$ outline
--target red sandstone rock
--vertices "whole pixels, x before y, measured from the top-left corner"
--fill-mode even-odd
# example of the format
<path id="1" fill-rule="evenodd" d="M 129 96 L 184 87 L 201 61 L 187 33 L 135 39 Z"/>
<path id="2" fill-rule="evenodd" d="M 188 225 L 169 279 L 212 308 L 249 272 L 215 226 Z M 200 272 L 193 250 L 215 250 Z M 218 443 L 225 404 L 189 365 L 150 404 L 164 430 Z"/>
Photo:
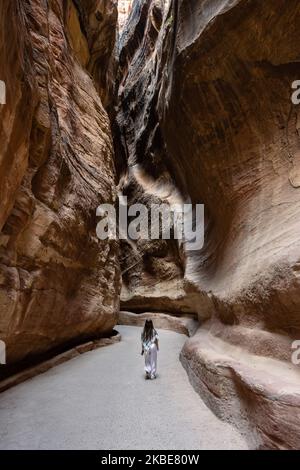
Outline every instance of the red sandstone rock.
<path id="1" fill-rule="evenodd" d="M 201 252 L 183 256 L 183 287 L 197 292 L 195 301 L 200 321 L 212 317 L 187 344 L 181 356 L 197 389 L 213 409 L 222 409 L 221 416 L 243 426 L 254 439 L 253 444 L 266 448 L 299 448 L 300 426 L 295 417 L 299 411 L 300 370 L 294 369 L 292 376 L 283 372 L 291 367 L 289 352 L 292 340 L 300 336 L 299 229 L 299 141 L 298 108 L 291 103 L 291 83 L 299 78 L 299 34 L 300 7 L 297 1 L 201 1 L 180 0 L 167 2 L 141 0 L 136 2 L 120 40 L 119 81 L 120 107 L 118 117 L 124 159 L 131 171 L 138 165 L 139 173 L 147 175 L 135 180 L 150 198 L 155 184 L 148 185 L 149 178 L 157 181 L 159 187 L 170 184 L 194 203 L 204 203 L 206 208 L 205 245 Z M 130 284 L 132 298 L 139 298 L 139 311 L 151 302 L 151 297 L 135 295 L 142 290 L 147 291 L 143 275 L 132 268 L 131 277 L 137 281 Z M 247 363 L 232 358 L 226 352 L 232 348 L 240 352 Z M 203 353 L 202 339 L 209 329 L 211 338 Z M 223 340 L 223 345 L 218 354 L 214 353 L 213 344 Z M 289 400 L 280 391 L 289 389 Z M 255 373 L 256 363 L 260 363 L 260 373 Z M 174 279 L 180 283 L 179 273 Z M 157 287 L 161 280 L 157 274 Z"/>
<path id="2" fill-rule="evenodd" d="M 113 151 L 109 120 L 97 91 L 105 87 L 105 94 L 110 85 L 104 85 L 104 77 L 108 69 L 102 69 L 100 79 L 97 74 L 97 67 L 107 65 L 107 59 L 101 55 L 111 55 L 114 43 L 111 38 L 115 29 L 117 17 L 116 7 L 112 1 L 63 2 L 62 0 L 15 2 L 4 0 L 0 6 L 1 36 L 0 77 L 7 84 L 7 104 L 0 107 L 0 129 L 1 163 L 0 174 L 1 196 L 0 221 L 1 226 L 0 247 L 0 337 L 7 344 L 7 359 L 9 364 L 43 352 L 68 341 L 110 332 L 115 324 L 119 305 L 119 280 L 118 247 L 115 243 L 102 243 L 96 237 L 96 207 L 102 202 L 113 202 L 116 196 Z M 110 21 L 111 31 L 101 30 L 101 24 Z M 102 48 L 97 51 L 97 40 L 101 37 Z M 94 81 L 88 72 L 89 66 L 93 74 Z"/>
<path id="3" fill-rule="evenodd" d="M 155 329 L 164 329 L 173 331 L 190 336 L 194 334 L 198 327 L 198 323 L 194 315 L 182 314 L 175 315 L 171 315 L 166 313 L 156 312 L 145 312 L 136 314 L 131 312 L 123 311 L 119 311 L 118 322 L 119 325 L 139 326 L 144 326 L 146 319 L 152 319 Z"/>
<path id="4" fill-rule="evenodd" d="M 112 108 L 115 66 L 112 53 L 116 32 L 117 10 L 115 0 L 48 1 L 49 8 L 36 0 L 17 2 L 3 0 L 0 6 L 1 35 L 0 78 L 7 84 L 7 105 L 0 107 L 1 183 L 0 235 L 0 337 L 7 342 L 9 363 L 73 340 L 110 331 L 116 321 L 119 299 L 118 244 L 97 242 L 95 234 L 95 207 L 102 202 L 113 202 L 117 196 L 115 164 L 125 175 L 117 188 L 129 197 L 129 203 L 168 201 L 176 194 L 206 205 L 205 249 L 191 256 L 173 242 L 122 243 L 123 299 L 125 307 L 137 310 L 196 311 L 203 325 L 182 351 L 181 359 L 195 388 L 218 415 L 241 427 L 254 447 L 283 449 L 300 448 L 299 407 L 300 371 L 290 363 L 290 343 L 300 335 L 299 252 L 299 141 L 298 108 L 291 104 L 291 83 L 299 77 L 300 6 L 297 0 L 237 0 L 233 1 L 141 0 L 134 2 L 129 21 L 124 26 L 119 45 L 118 107 L 113 125 L 117 155 L 114 163 L 109 119 L 102 105 Z"/>

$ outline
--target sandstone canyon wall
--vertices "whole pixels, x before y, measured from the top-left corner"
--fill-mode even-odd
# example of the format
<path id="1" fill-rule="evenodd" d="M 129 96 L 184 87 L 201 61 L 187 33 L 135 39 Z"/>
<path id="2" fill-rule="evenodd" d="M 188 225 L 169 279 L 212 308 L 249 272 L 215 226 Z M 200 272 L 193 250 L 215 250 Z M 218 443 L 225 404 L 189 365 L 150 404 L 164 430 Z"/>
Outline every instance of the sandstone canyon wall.
<path id="1" fill-rule="evenodd" d="M 2 0 L 0 6 L 1 35 L 0 76 L 7 86 L 7 104 L 0 107 L 0 135 L 1 157 L 0 178 L 1 196 L 0 219 L 0 338 L 6 342 L 8 364 L 39 354 L 67 342 L 110 333 L 116 321 L 119 304 L 120 279 L 117 244 L 101 242 L 96 238 L 96 207 L 103 202 L 114 202 L 116 195 L 116 179 L 110 123 L 102 102 L 109 106 L 112 92 L 112 60 L 116 34 L 117 11 L 116 2 L 109 0 L 64 1 L 60 0 L 39 1 L 35 0 Z"/>
<path id="2" fill-rule="evenodd" d="M 300 207 L 299 178 L 299 130 L 298 107 L 291 103 L 291 83 L 300 76 L 299 57 L 299 34 L 300 7 L 298 1 L 194 0 L 137 0 L 120 39 L 119 64 L 119 101 L 118 124 L 123 158 L 126 162 L 134 201 L 138 191 L 146 197 L 161 197 L 161 191 L 168 187 L 168 195 L 178 192 L 195 203 L 205 203 L 205 246 L 201 251 L 189 254 L 176 252 L 171 261 L 181 268 L 166 277 L 166 285 L 172 281 L 183 290 L 182 302 L 193 299 L 191 310 L 196 309 L 202 325 L 197 334 L 186 343 L 180 357 L 196 389 L 218 415 L 235 423 L 253 437 L 252 445 L 264 448 L 299 448 L 300 370 L 291 364 L 291 343 L 300 335 L 300 283 L 299 279 L 300 253 L 299 223 Z M 123 298 L 125 305 L 147 310 L 153 302 L 153 295 L 145 280 L 145 266 L 132 267 L 132 255 L 128 264 L 131 280 L 127 280 L 132 294 Z M 159 270 L 153 269 L 152 278 L 160 284 Z M 170 259 L 165 251 L 160 258 L 163 265 Z M 173 301 L 174 289 L 169 297 L 169 306 Z M 146 250 L 137 247 L 143 258 Z M 165 305 L 169 293 L 165 288 Z"/>
<path id="3" fill-rule="evenodd" d="M 164 30 L 160 31 L 164 13 L 167 9 L 167 2 L 143 2 L 134 2 L 128 21 L 125 25 L 119 41 L 118 82 L 119 89 L 116 121 L 120 160 L 125 162 L 123 170 L 125 176 L 121 180 L 119 188 L 128 199 L 128 204 L 143 203 L 149 208 L 154 204 L 170 204 L 180 198 L 171 170 L 167 164 L 165 148 L 158 122 L 158 100 L 164 64 L 159 56 L 163 41 Z M 135 311 L 187 312 L 192 313 L 197 311 L 192 292 L 187 295 L 183 280 L 184 266 L 184 258 L 182 248 L 175 240 L 160 240 L 138 240 L 135 247 L 122 242 L 122 253 L 121 264 L 123 276 L 123 286 L 121 296 L 121 304 L 123 308 Z M 158 217 L 152 217 L 152 221 L 158 223 Z"/>
<path id="4" fill-rule="evenodd" d="M 291 83 L 299 78 L 300 6 L 298 0 L 135 0 L 119 40 L 117 59 L 114 52 L 117 18 L 116 0 L 15 0 L 3 0 L 0 5 L 0 77 L 7 85 L 7 104 L 0 107 L 1 166 L 0 171 L 0 338 L 6 341 L 9 365 L 69 342 L 110 333 L 118 318 L 121 270 L 123 282 L 121 305 L 130 311 L 143 312 L 197 313 L 201 327 L 186 343 L 180 357 L 196 390 L 217 415 L 237 425 L 247 435 L 253 447 L 283 449 L 300 447 L 300 370 L 291 363 L 291 343 L 300 336 L 299 226 L 300 200 L 298 107 L 291 103 Z M 205 246 L 198 252 L 187 252 L 184 245 L 170 240 L 105 242 L 97 240 L 95 208 L 102 202 L 115 202 L 118 196 L 128 196 L 128 203 L 172 203 L 179 200 L 205 204 Z"/>

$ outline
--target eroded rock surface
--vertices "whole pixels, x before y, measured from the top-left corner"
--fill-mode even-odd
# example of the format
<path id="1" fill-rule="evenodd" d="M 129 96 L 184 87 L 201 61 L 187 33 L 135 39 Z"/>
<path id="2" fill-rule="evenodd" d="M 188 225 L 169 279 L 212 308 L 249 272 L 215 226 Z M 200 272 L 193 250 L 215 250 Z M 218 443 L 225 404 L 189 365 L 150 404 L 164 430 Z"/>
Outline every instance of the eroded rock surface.
<path id="1" fill-rule="evenodd" d="M 3 0 L 0 6 L 0 78 L 7 84 L 7 104 L 0 108 L 1 177 L 0 240 L 0 336 L 7 344 L 9 362 L 15 362 L 67 342 L 110 332 L 116 321 L 119 303 L 120 262 L 123 280 L 122 306 L 136 312 L 197 312 L 202 325 L 197 334 L 186 342 L 181 357 L 192 383 L 216 414 L 238 425 L 247 435 L 252 446 L 279 449 L 300 447 L 300 370 L 291 364 L 291 342 L 300 335 L 300 258 L 299 217 L 300 213 L 299 132 L 298 107 L 291 104 L 292 82 L 299 79 L 300 7 L 298 0 L 205 0 L 135 0 L 119 41 L 117 78 L 113 50 L 116 36 L 117 6 L 115 0 L 51 0 L 47 2 Z M 117 194 L 128 197 L 128 203 L 173 203 L 180 200 L 206 204 L 205 247 L 197 253 L 186 253 L 185 245 L 171 241 L 122 241 L 120 259 L 117 244 L 97 241 L 95 210 L 100 202 L 114 202 Z M 110 110 L 117 154 L 114 160 L 109 119 L 103 105 Z M 118 89 L 117 104 L 114 99 L 115 83 Z"/>
<path id="2" fill-rule="evenodd" d="M 121 108 L 119 114 L 120 135 L 130 174 L 149 196 L 161 196 L 161 188 L 172 188 L 194 203 L 204 203 L 206 208 L 205 247 L 199 252 L 190 254 L 178 252 L 182 270 L 174 279 L 183 279 L 183 287 L 197 291 L 197 310 L 200 320 L 209 318 L 200 331 L 185 347 L 182 358 L 196 387 L 217 413 L 222 401 L 222 417 L 238 421 L 242 415 L 254 437 L 255 445 L 268 448 L 297 448 L 300 444 L 300 427 L 293 419 L 300 406 L 296 390 L 300 385 L 300 370 L 294 369 L 291 377 L 285 377 L 284 370 L 291 367 L 291 343 L 300 333 L 299 230 L 300 196 L 299 189 L 299 141 L 298 108 L 291 103 L 291 83 L 299 77 L 299 31 L 300 7 L 297 1 L 243 1 L 138 0 L 135 4 L 120 41 L 120 89 Z M 225 370 L 227 384 L 243 412 L 233 415 L 226 407 L 226 394 L 215 385 L 222 382 Z M 203 331 L 208 331 L 212 342 L 223 342 L 217 354 L 206 352 L 209 348 L 201 343 Z M 137 282 L 131 291 L 140 292 L 143 288 L 143 277 L 136 272 Z M 237 346 L 233 359 L 223 351 Z M 237 353 L 247 354 L 244 365 Z M 260 364 L 260 373 L 254 373 L 256 363 Z M 150 300 L 143 296 L 148 308 Z M 217 365 L 222 356 L 222 368 Z M 254 367 L 247 363 L 254 360 Z"/>
<path id="3" fill-rule="evenodd" d="M 191 314 L 187 314 L 183 315 L 182 314 L 172 315 L 165 313 L 159 312 L 155 313 L 151 312 L 135 313 L 124 311 L 120 311 L 118 318 L 118 324 L 121 325 L 135 326 L 139 326 L 143 327 L 145 323 L 145 320 L 149 319 L 153 321 L 154 327 L 156 329 L 164 329 L 174 331 L 178 333 L 187 335 L 188 336 L 192 336 L 196 331 L 198 327 L 198 322 L 195 317 Z"/>
<path id="4" fill-rule="evenodd" d="M 119 305 L 119 279 L 118 248 L 115 243 L 102 243 L 96 237 L 96 207 L 102 202 L 114 202 L 116 195 L 116 181 L 110 123 L 101 101 L 100 94 L 108 99 L 110 86 L 109 61 L 114 46 L 117 16 L 116 4 L 112 1 L 71 1 L 53 0 L 42 2 L 36 0 L 20 1 L 3 0 L 0 6 L 1 36 L 0 77 L 7 84 L 7 104 L 0 107 L 0 129 L 1 163 L 0 173 L 1 195 L 0 222 L 1 233 L 0 244 L 0 338 L 6 342 L 8 364 L 12 363 L 71 341 L 109 333 L 115 324 Z"/>
<path id="5" fill-rule="evenodd" d="M 157 57 L 159 50 L 158 44 L 159 32 L 167 2 L 138 1 L 133 4 L 133 9 L 120 37 L 119 46 L 119 74 L 118 112 L 116 118 L 118 128 L 119 160 L 123 161 L 123 171 L 126 175 L 122 179 L 119 189 L 128 199 L 128 204 L 143 203 L 150 210 L 153 205 L 168 204 L 178 196 L 176 186 L 166 162 L 164 147 L 158 122 L 157 105 L 161 79 L 161 75 L 154 67 L 162 67 Z M 138 240 L 134 245 L 123 242 L 121 248 L 123 255 L 121 262 L 123 277 L 123 287 L 121 298 L 123 308 L 138 311 L 144 310 L 177 312 L 182 311 L 195 312 L 192 300 L 186 298 L 185 288 L 183 284 L 184 262 L 180 245 L 174 240 Z M 151 222 L 158 225 L 158 217 L 152 215 Z"/>

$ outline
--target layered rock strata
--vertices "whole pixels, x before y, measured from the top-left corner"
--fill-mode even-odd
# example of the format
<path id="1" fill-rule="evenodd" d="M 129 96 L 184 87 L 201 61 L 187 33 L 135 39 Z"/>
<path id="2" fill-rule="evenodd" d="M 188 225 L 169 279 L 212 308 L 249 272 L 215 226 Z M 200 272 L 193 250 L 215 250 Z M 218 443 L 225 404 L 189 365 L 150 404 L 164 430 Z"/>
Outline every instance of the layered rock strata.
<path id="1" fill-rule="evenodd" d="M 1 156 L 0 181 L 1 191 L 0 226 L 0 337 L 6 344 L 8 365 L 66 343 L 108 334 L 115 325 L 119 306 L 120 272 L 118 261 L 118 247 L 116 243 L 100 242 L 96 236 L 96 207 L 103 202 L 114 203 L 116 196 L 116 180 L 110 123 L 100 97 L 109 100 L 110 77 L 108 57 L 112 55 L 115 40 L 117 16 L 116 4 L 112 1 L 71 1 L 53 0 L 42 2 L 36 0 L 18 1 L 2 0 L 0 7 L 1 35 L 0 78 L 5 81 L 7 89 L 6 105 L 0 106 L 0 134 Z"/>
<path id="2" fill-rule="evenodd" d="M 300 407 L 297 389 L 300 385 L 300 370 L 291 364 L 292 342 L 300 335 L 299 247 L 299 154 L 298 107 L 291 102 L 292 83 L 299 78 L 299 30 L 300 8 L 298 2 L 245 0 L 226 1 L 176 0 L 166 2 L 137 0 L 121 38 L 119 59 L 121 75 L 119 93 L 121 104 L 119 119 L 124 152 L 130 171 L 147 194 L 170 185 L 191 202 L 205 204 L 205 247 L 196 253 L 179 253 L 183 272 L 183 289 L 196 290 L 196 307 L 200 321 L 206 320 L 196 336 L 187 342 L 181 357 L 195 386 L 217 413 L 251 431 L 256 446 L 267 448 L 298 448 L 300 441 L 300 427 L 295 419 Z M 229 396 L 239 412 L 233 414 Z M 139 293 L 143 287 L 141 283 L 135 288 Z M 148 177 L 138 178 L 142 170 Z"/>

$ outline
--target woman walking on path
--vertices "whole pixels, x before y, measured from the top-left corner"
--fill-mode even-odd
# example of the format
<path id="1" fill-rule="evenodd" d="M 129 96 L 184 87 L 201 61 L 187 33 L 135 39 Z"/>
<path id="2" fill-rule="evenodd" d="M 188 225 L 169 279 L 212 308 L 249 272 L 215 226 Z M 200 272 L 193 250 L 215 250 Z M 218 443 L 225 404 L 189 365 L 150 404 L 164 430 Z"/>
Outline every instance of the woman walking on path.
<path id="1" fill-rule="evenodd" d="M 145 361 L 145 367 L 146 379 L 151 379 L 151 380 L 156 378 L 157 364 L 157 351 L 159 350 L 158 339 L 158 333 L 154 328 L 152 320 L 146 320 L 143 331 L 141 336 L 142 348 L 142 356 L 144 353 Z"/>

